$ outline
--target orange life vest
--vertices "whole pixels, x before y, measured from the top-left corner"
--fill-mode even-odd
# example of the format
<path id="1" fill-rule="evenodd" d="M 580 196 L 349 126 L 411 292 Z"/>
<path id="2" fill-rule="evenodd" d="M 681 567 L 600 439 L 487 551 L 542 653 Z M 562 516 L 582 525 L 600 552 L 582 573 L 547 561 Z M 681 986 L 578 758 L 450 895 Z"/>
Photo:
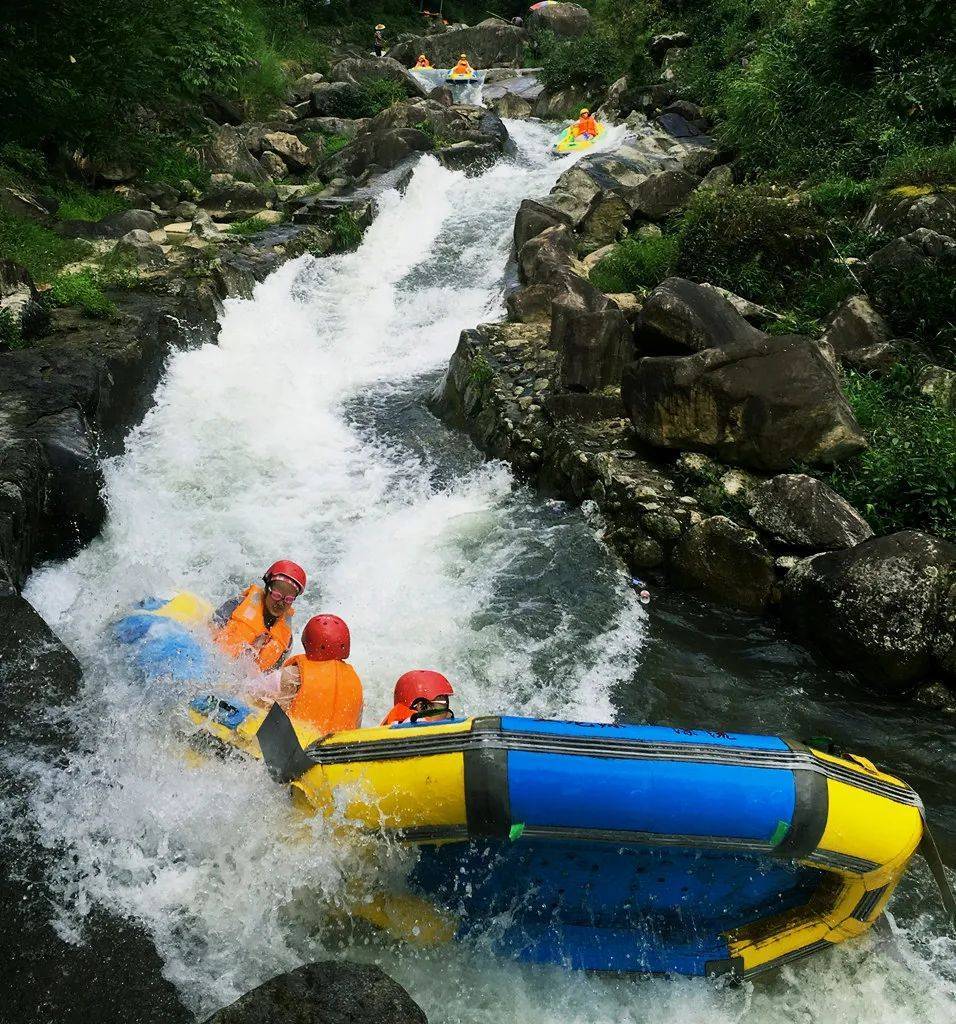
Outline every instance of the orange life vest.
<path id="1" fill-rule="evenodd" d="M 292 638 L 292 633 L 287 621 L 294 613 L 290 607 L 268 628 L 265 623 L 264 595 L 262 586 L 253 583 L 244 593 L 242 600 L 223 627 L 214 636 L 215 643 L 226 653 L 236 659 L 248 651 L 253 654 L 257 665 L 263 671 L 268 671 L 275 667 L 288 649 Z"/>
<path id="2" fill-rule="evenodd" d="M 414 712 L 411 708 L 402 704 L 396 704 L 390 711 L 380 725 L 385 726 L 409 720 Z"/>
<path id="3" fill-rule="evenodd" d="M 580 117 L 574 128 L 574 133 L 576 137 L 585 134 L 593 136 L 597 135 L 597 126 L 596 121 L 593 116 Z"/>
<path id="4" fill-rule="evenodd" d="M 468 61 L 459 60 L 459 61 L 453 69 L 452 74 L 463 75 L 471 75 L 475 73 L 473 69 Z"/>
<path id="5" fill-rule="evenodd" d="M 309 660 L 303 653 L 288 660 L 285 665 L 295 665 L 299 671 L 300 686 L 289 707 L 290 716 L 308 723 L 325 732 L 355 729 L 360 727 L 363 708 L 363 694 L 361 681 L 352 666 L 340 660 L 319 661 Z"/>

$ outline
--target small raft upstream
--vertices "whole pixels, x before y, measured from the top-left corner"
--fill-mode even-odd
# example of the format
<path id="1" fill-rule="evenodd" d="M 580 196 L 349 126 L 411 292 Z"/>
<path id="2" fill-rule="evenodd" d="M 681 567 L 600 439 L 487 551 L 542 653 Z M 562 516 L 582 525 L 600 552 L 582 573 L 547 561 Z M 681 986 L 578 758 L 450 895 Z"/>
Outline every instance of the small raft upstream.
<path id="1" fill-rule="evenodd" d="M 838 757 L 783 738 L 647 725 L 609 725 L 495 716 L 339 732 L 325 737 L 274 708 L 266 715 L 231 697 L 208 694 L 193 699 L 188 713 L 197 734 L 227 749 L 265 762 L 274 780 L 290 785 L 296 806 L 307 814 L 339 815 L 356 830 L 387 835 L 420 848 L 403 913 L 418 914 L 419 936 L 478 938 L 508 957 L 586 970 L 750 977 L 866 932 L 879 917 L 923 836 L 922 806 L 914 790 L 860 756 Z M 116 630 L 149 679 L 201 666 L 190 639 L 190 616 L 204 607 L 180 596 L 172 605 L 180 620 L 164 616 L 166 606 L 140 610 Z"/>

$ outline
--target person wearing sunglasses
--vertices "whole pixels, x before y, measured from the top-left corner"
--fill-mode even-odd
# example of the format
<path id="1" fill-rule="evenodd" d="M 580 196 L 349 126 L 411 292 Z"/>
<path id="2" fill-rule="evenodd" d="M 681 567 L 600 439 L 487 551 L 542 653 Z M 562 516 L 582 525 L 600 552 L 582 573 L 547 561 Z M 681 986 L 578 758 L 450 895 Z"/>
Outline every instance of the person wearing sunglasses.
<path id="1" fill-rule="evenodd" d="M 396 683 L 394 691 L 394 706 L 382 722 L 383 727 L 404 722 L 429 724 L 454 718 L 449 699 L 454 693 L 453 687 L 445 676 L 433 670 L 413 670 L 403 674 Z"/>
<path id="2" fill-rule="evenodd" d="M 305 589 L 307 577 L 304 570 L 297 564 L 288 560 L 280 560 L 271 565 L 263 577 L 264 586 L 252 583 L 241 595 L 222 604 L 213 615 L 214 640 L 220 649 L 233 658 L 249 657 L 261 671 L 267 672 L 281 663 L 291 647 L 292 633 L 289 622 L 294 612 L 292 605 Z"/>

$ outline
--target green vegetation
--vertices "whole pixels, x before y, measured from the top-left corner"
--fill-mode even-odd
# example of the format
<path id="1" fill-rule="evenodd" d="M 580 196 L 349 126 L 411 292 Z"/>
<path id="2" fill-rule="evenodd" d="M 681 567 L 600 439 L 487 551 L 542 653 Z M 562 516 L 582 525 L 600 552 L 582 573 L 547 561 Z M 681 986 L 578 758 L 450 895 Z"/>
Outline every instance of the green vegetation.
<path id="1" fill-rule="evenodd" d="M 933 358 L 948 365 L 956 365 L 956 276 L 949 267 L 937 262 L 873 274 L 867 279 L 867 290 L 875 305 L 883 312 L 897 335 L 910 338 L 919 342 Z"/>
<path id="2" fill-rule="evenodd" d="M 331 156 L 343 149 L 353 140 L 349 138 L 341 135 L 332 135 L 324 137 L 322 156 L 325 157 Z"/>
<path id="3" fill-rule="evenodd" d="M 956 420 L 920 393 L 916 384 L 919 363 L 897 364 L 888 376 L 877 379 L 851 371 L 845 375 L 844 387 L 852 408 L 871 445 L 859 456 L 836 467 L 826 481 L 863 512 L 877 533 L 906 528 L 924 529 L 950 540 L 956 540 Z"/>
<path id="4" fill-rule="evenodd" d="M 227 232 L 231 234 L 246 236 L 254 235 L 272 226 L 270 223 L 257 216 L 252 217 L 244 220 L 234 222 L 227 227 Z"/>
<path id="5" fill-rule="evenodd" d="M 49 282 L 61 268 L 70 263 L 83 259 L 90 252 L 91 246 L 85 241 L 62 238 L 43 226 L 28 219 L 11 215 L 0 210 L 0 257 L 12 260 L 24 266 L 37 282 Z"/>
<path id="6" fill-rule="evenodd" d="M 354 215 L 349 210 L 343 210 L 336 215 L 331 226 L 331 252 L 342 252 L 354 249 L 361 241 L 363 232 Z"/>
<path id="7" fill-rule="evenodd" d="M 479 352 L 474 356 L 469 369 L 469 374 L 471 381 L 480 386 L 482 386 L 491 380 L 494 375 L 492 368 L 483 352 Z"/>
<path id="8" fill-rule="evenodd" d="M 604 292 L 612 293 L 633 291 L 638 287 L 653 287 L 675 272 L 680 246 L 677 237 L 666 236 L 637 236 L 626 239 L 619 245 L 593 269 L 590 275 L 591 281 Z"/>
<path id="9" fill-rule="evenodd" d="M 62 221 L 69 220 L 97 221 L 111 214 L 128 208 L 129 204 L 114 192 L 94 192 L 69 183 L 62 189 L 56 213 L 57 218 Z"/>
<path id="10" fill-rule="evenodd" d="M 0 351 L 21 348 L 24 344 L 20 329 L 9 309 L 0 307 Z"/>
<path id="11" fill-rule="evenodd" d="M 115 305 L 102 291 L 97 273 L 92 269 L 85 269 L 77 272 L 62 274 L 54 278 L 49 294 L 54 304 L 62 306 L 75 306 L 81 308 L 89 317 L 105 317 L 113 315 L 116 311 Z"/>

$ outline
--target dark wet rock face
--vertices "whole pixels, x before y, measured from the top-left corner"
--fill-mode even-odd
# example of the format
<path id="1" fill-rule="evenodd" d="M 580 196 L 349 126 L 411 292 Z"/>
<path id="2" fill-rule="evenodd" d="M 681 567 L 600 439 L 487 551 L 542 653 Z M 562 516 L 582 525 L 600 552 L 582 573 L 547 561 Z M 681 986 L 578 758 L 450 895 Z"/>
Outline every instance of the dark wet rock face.
<path id="1" fill-rule="evenodd" d="M 426 53 L 435 67 L 452 68 L 462 52 L 466 52 L 473 67 L 480 68 L 511 66 L 520 66 L 528 36 L 524 30 L 497 19 L 488 19 L 474 26 L 466 27 L 453 27 L 442 33 L 435 35 L 413 36 L 400 42 L 388 51 L 387 57 L 395 59 L 402 67 L 409 67 L 415 63 L 419 54 Z"/>
<path id="2" fill-rule="evenodd" d="M 737 341 L 718 348 L 709 348 L 686 357 L 661 356 L 643 358 L 625 368 L 622 387 L 624 401 L 640 439 L 655 446 L 672 449 L 710 451 L 726 462 L 768 471 L 783 470 L 798 462 L 829 465 L 862 450 L 866 442 L 841 390 L 831 362 L 818 344 L 797 334 Z"/>
<path id="3" fill-rule="evenodd" d="M 852 547 L 874 536 L 871 527 L 849 503 L 820 480 L 804 474 L 781 474 L 754 487 L 751 492 L 753 504 L 749 511 L 752 521 L 760 528 L 770 534 L 781 544 L 812 551 L 830 550 Z"/>
<path id="4" fill-rule="evenodd" d="M 618 385 L 631 341 L 631 330 L 619 308 L 603 294 L 582 280 L 577 291 L 567 290 L 552 300 L 550 346 L 560 353 L 560 383 L 567 391 L 590 392 Z"/>
<path id="5" fill-rule="evenodd" d="M 211 1016 L 204 1024 L 373 1024 L 427 1024 L 427 1017 L 403 988 L 376 966 L 339 961 L 325 961 L 306 965 L 271 979 Z"/>
<path id="6" fill-rule="evenodd" d="M 782 609 L 784 619 L 799 636 L 823 649 L 836 663 L 848 667 L 870 683 L 889 692 L 904 690 L 933 673 L 956 680 L 956 546 L 918 531 L 907 531 L 872 539 L 847 550 L 817 555 L 797 563 L 783 580 Z"/>
<path id="7" fill-rule="evenodd" d="M 691 526 L 674 549 L 674 576 L 680 584 L 724 603 L 755 612 L 763 611 L 769 601 L 775 577 L 773 559 L 760 543 L 756 533 L 745 529 L 724 516 L 713 516 Z"/>

